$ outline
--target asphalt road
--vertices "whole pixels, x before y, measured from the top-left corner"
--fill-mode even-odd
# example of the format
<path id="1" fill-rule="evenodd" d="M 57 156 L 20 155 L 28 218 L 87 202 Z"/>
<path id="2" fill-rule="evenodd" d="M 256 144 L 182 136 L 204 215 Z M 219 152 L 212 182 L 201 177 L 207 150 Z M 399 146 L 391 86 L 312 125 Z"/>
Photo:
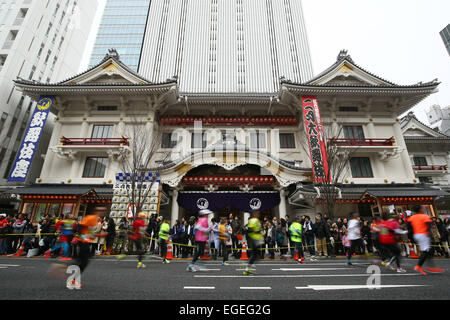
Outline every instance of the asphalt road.
<path id="1" fill-rule="evenodd" d="M 221 266 L 220 261 L 208 261 L 204 263 L 206 270 L 194 273 L 185 271 L 189 261 L 174 260 L 169 264 L 162 264 L 160 259 L 146 255 L 145 263 L 148 268 L 136 269 L 136 258 L 130 256 L 118 263 L 114 257 L 92 259 L 88 267 L 81 277 L 82 290 L 69 290 L 66 286 L 66 277 L 59 279 L 49 277 L 48 272 L 53 263 L 60 263 L 57 259 L 0 257 L 0 286 L 3 300 L 89 300 L 93 299 L 110 300 L 183 300 L 191 301 L 204 300 L 269 300 L 379 300 L 450 300 L 450 275 L 448 271 L 441 274 L 420 275 L 412 269 L 418 260 L 403 259 L 403 265 L 407 272 L 399 274 L 382 266 L 380 278 L 374 276 L 370 268 L 374 268 L 371 260 L 353 259 L 354 266 L 348 267 L 343 259 L 327 259 L 301 264 L 291 261 L 260 261 L 257 265 L 257 273 L 251 277 L 243 275 L 244 262 L 231 260 L 229 266 Z M 449 270 L 450 259 L 434 259 L 436 266 Z M 367 284 L 381 288 L 369 288 Z"/>

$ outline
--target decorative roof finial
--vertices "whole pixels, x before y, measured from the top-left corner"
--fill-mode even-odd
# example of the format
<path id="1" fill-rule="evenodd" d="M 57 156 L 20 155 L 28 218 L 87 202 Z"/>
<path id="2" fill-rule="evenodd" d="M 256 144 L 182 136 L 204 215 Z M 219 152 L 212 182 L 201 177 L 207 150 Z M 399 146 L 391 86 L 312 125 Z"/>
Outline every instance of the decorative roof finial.
<path id="1" fill-rule="evenodd" d="M 348 50 L 344 49 L 342 50 L 341 50 L 337 58 L 337 61 L 342 61 L 340 60 L 346 59 L 351 62 L 353 63 L 353 61 L 351 57 L 348 53 Z"/>
<path id="2" fill-rule="evenodd" d="M 341 50 L 337 58 L 337 60 L 341 60 L 347 57 L 348 55 L 348 51 L 344 49 L 342 50 Z"/>
<path id="3" fill-rule="evenodd" d="M 104 60 L 111 58 L 113 58 L 117 60 L 120 60 L 120 56 L 119 54 L 115 48 L 112 48 L 108 50 L 108 54 L 105 56 Z"/>

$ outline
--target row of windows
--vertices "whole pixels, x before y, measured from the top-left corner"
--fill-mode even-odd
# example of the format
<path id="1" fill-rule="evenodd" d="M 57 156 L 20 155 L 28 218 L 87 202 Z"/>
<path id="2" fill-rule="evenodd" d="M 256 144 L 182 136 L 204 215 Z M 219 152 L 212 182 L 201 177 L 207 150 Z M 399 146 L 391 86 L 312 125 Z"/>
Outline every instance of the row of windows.
<path id="1" fill-rule="evenodd" d="M 285 149 L 296 149 L 295 138 L 294 133 L 279 133 L 280 148 Z M 266 134 L 261 132 L 259 133 L 255 133 L 251 132 L 250 135 L 250 148 L 266 148 Z M 207 133 L 192 133 L 191 138 L 191 148 L 206 148 L 207 144 Z M 163 133 L 161 147 L 167 149 L 174 148 L 177 144 L 178 138 L 176 133 Z M 230 141 L 237 142 L 236 134 L 232 132 L 222 132 L 222 141 Z"/>
<path id="2" fill-rule="evenodd" d="M 117 47 L 115 48 L 118 53 L 120 56 L 125 55 L 134 55 L 139 56 L 141 51 L 141 46 L 133 45 L 135 46 L 123 46 Z M 104 45 L 106 46 L 96 46 L 93 51 L 91 55 L 96 55 L 103 56 L 108 53 L 108 49 L 110 49 L 110 46 Z"/>
<path id="3" fill-rule="evenodd" d="M 83 178 L 103 178 L 105 175 L 108 157 L 88 157 L 86 160 L 83 172 Z M 370 159 L 366 157 L 355 157 L 350 159 L 350 166 L 353 179 L 354 178 L 373 178 L 373 172 L 371 166 Z"/>
<path id="4" fill-rule="evenodd" d="M 104 44 L 105 45 L 110 45 L 133 44 L 142 44 L 143 38 L 143 36 L 137 36 L 139 37 L 134 36 L 130 37 L 122 36 L 113 36 L 111 37 L 98 37 L 96 41 L 96 44 L 100 45 Z"/>
<path id="5" fill-rule="evenodd" d="M 121 16 L 108 18 L 104 18 L 101 23 L 101 26 L 107 26 L 112 25 L 110 26 L 117 25 L 145 25 L 147 21 L 147 15 L 142 15 L 144 16 L 123 17 Z"/>
<path id="6" fill-rule="evenodd" d="M 145 28 L 145 26 L 125 26 L 122 25 L 118 26 L 103 26 L 99 28 L 99 36 L 106 35 L 116 35 L 114 34 L 120 35 L 124 34 L 137 35 L 143 35 Z"/>

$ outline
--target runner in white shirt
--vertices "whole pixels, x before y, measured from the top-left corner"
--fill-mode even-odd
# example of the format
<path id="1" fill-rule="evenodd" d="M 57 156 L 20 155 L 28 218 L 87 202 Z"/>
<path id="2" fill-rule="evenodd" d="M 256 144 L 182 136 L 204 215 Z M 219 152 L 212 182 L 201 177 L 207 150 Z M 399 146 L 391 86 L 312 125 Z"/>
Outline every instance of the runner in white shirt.
<path id="1" fill-rule="evenodd" d="M 349 250 L 349 253 L 347 257 L 347 265 L 353 265 L 350 261 L 352 256 L 355 251 L 356 253 L 356 248 L 361 247 L 362 245 L 361 233 L 360 228 L 360 218 L 358 213 L 353 213 L 352 215 L 352 219 L 349 221 L 347 229 L 348 233 L 348 238 L 351 242 L 351 246 Z"/>

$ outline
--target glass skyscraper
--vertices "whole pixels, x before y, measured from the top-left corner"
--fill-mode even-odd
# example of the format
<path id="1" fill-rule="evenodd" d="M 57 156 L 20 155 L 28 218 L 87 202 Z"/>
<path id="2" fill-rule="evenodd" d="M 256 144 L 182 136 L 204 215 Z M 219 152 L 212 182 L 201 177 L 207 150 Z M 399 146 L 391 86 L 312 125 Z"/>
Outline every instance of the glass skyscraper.
<path id="1" fill-rule="evenodd" d="M 450 24 L 440 32 L 440 34 L 447 50 L 449 55 L 450 55 Z"/>
<path id="2" fill-rule="evenodd" d="M 115 48 L 119 54 L 121 61 L 134 70 L 137 71 L 139 64 L 142 44 L 144 36 L 148 13 L 151 0 L 107 0 L 101 23 L 98 32 L 96 42 L 91 57 L 90 66 L 93 66 L 100 62 L 108 52 L 108 49 Z"/>

